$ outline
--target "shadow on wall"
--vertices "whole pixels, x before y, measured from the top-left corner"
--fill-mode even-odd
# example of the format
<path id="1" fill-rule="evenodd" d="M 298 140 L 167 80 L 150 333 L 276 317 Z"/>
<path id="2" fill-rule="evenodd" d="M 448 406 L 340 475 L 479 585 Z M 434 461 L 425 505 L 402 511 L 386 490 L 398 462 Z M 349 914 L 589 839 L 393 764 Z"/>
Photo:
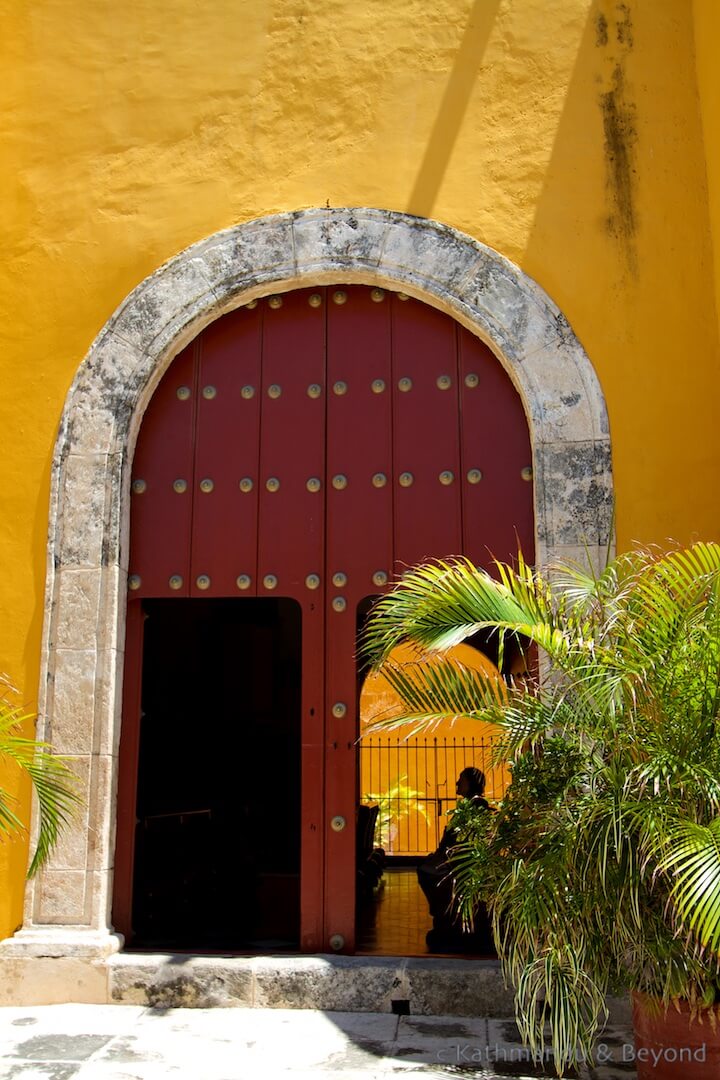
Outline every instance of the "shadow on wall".
<path id="1" fill-rule="evenodd" d="M 610 278 L 636 278 L 638 274 L 637 230 L 639 221 L 638 198 L 638 66 L 646 55 L 655 58 L 658 52 L 645 39 L 637 52 L 632 4 L 610 0 L 597 0 L 591 3 L 564 102 L 526 250 L 525 267 L 546 265 L 548 250 L 557 246 L 560 237 L 570 259 L 578 252 L 577 267 L 592 276 L 593 284 L 597 285 L 598 265 L 585 257 L 588 243 L 603 250 Z M 588 207 L 597 207 L 597 214 L 588 213 Z"/>
<path id="2" fill-rule="evenodd" d="M 507 94 L 515 98 L 517 110 L 544 111 L 534 144 L 516 143 L 514 159 L 506 162 L 506 182 L 519 198 L 527 195 L 519 184 L 525 164 L 517 157 L 541 155 L 549 116 L 558 113 L 547 163 L 537 198 L 534 222 L 529 234 L 527 253 L 537 248 L 546 262 L 548 247 L 577 240 L 583 246 L 589 232 L 595 242 L 604 236 L 618 247 L 608 252 L 611 259 L 619 257 L 633 276 L 637 273 L 636 233 L 638 222 L 637 113 L 632 76 L 628 75 L 636 41 L 631 0 L 590 0 L 584 20 L 576 20 L 577 50 L 561 102 L 539 101 L 532 92 L 533 74 L 519 80 L 511 67 L 506 50 L 515 42 L 519 60 L 528 52 L 528 69 L 538 56 L 527 51 L 534 44 L 531 26 L 520 27 L 508 9 L 500 14 L 500 0 L 474 0 L 407 205 L 408 212 L 431 217 L 464 124 L 508 122 L 508 116 L 497 111 L 497 101 L 471 101 L 484 84 L 482 76 L 489 40 L 495 29 L 505 46 Z M 567 25 L 555 31 L 569 34 Z M 558 79 L 566 74 L 558 67 Z M 597 215 L 587 211 L 597 206 Z"/>
<path id="3" fill-rule="evenodd" d="M 701 488 L 708 459 L 707 433 L 717 425 L 717 399 L 710 395 L 700 402 L 693 381 L 707 379 L 715 351 L 709 214 L 706 195 L 702 134 L 693 69 L 692 13 L 690 5 L 643 5 L 637 0 L 592 0 L 588 11 L 521 263 L 525 271 L 540 282 L 567 315 L 580 339 L 587 343 L 608 403 L 617 480 L 616 515 L 620 550 L 632 540 L 650 541 L 682 532 L 687 521 L 704 536 L 712 520 Z M 694 356 L 695 379 L 677 379 L 677 361 L 688 354 Z M 683 450 L 678 454 L 676 440 L 662 438 L 670 416 Z"/>
<path id="4" fill-rule="evenodd" d="M 500 0 L 475 0 L 447 84 L 407 206 L 408 213 L 430 218 L 441 186 L 481 68 L 485 51 L 500 5 Z"/>
<path id="5" fill-rule="evenodd" d="M 646 5 L 637 0 L 582 0 L 557 7 L 556 19 L 538 5 L 473 0 L 406 206 L 410 213 L 443 219 L 455 195 L 458 174 L 475 185 L 473 207 L 456 206 L 454 210 L 474 222 L 473 235 L 497 247 L 495 220 L 506 243 L 500 249 L 541 284 L 567 317 L 589 352 L 608 402 L 617 475 L 616 512 L 619 548 L 668 536 L 713 535 L 718 521 L 705 492 L 710 468 L 717 467 L 718 451 L 709 447 L 708 434 L 718 426 L 718 397 L 696 394 L 696 385 L 713 381 L 718 347 L 714 311 L 713 258 L 703 139 L 694 68 L 693 18 L 691 5 Z M 678 359 L 692 355 L 694 379 L 678 379 Z M 676 439 L 662 438 L 670 416 Z M 502 221 L 516 223 L 503 232 Z"/>
<path id="6" fill-rule="evenodd" d="M 709 223 L 705 192 L 702 135 L 694 81 L 687 62 L 693 55 L 691 6 L 655 5 L 650 10 L 636 0 L 591 0 L 569 83 L 522 262 L 527 273 L 538 278 L 562 307 L 562 291 L 572 282 L 572 297 L 582 297 L 598 318 L 608 319 L 607 303 L 621 307 L 612 332 L 631 343 L 633 323 L 637 325 L 635 345 L 646 331 L 658 333 L 658 343 L 666 342 L 667 324 L 657 317 L 661 310 L 669 321 L 673 306 L 680 312 L 689 295 L 678 288 L 678 274 L 667 273 L 669 258 L 681 277 L 683 260 L 701 280 L 707 273 L 707 240 Z"/>

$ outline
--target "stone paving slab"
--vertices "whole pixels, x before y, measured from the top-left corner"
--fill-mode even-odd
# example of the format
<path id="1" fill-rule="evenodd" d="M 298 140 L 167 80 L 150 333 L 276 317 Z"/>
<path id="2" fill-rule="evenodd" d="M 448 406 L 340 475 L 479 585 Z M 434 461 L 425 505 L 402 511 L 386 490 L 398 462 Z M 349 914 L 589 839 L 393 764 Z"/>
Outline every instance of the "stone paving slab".
<path id="1" fill-rule="evenodd" d="M 531 1063 L 513 1021 L 466 1017 L 397 1016 L 389 1014 L 324 1012 L 309 1010 L 227 1008 L 201 1009 L 66 1004 L 45 1006 L 0 1008 L 0 1080 L 255 1080 L 260 1076 L 291 1080 L 361 1080 L 449 1080 L 453 1077 L 475 1077 L 479 1080 L 518 1080 L 555 1075 L 550 1060 L 545 1070 Z M 609 1026 L 598 1043 L 598 1066 L 579 1070 L 579 1080 L 635 1080 L 635 1070 L 630 1060 L 633 1035 L 626 1025 Z"/>

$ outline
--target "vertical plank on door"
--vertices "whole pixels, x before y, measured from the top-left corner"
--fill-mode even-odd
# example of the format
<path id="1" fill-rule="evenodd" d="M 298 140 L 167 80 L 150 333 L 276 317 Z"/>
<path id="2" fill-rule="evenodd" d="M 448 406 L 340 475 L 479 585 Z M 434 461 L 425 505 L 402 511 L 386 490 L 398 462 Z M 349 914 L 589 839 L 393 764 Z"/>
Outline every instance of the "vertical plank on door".
<path id="1" fill-rule="evenodd" d="M 392 513 L 390 301 L 386 293 L 363 286 L 327 289 L 327 397 L 326 650 L 326 867 L 325 871 L 326 939 L 342 937 L 346 952 L 354 949 L 355 919 L 355 826 L 357 802 L 357 762 L 358 708 L 356 656 L 357 606 L 362 599 L 383 589 L 372 581 L 377 572 L 390 574 L 392 562 Z M 330 823 L 341 817 L 346 823 L 342 831 L 334 831 Z M 345 715 L 334 715 L 340 705 Z"/>
<path id="2" fill-rule="evenodd" d="M 242 308 L 212 323 L 199 338 L 199 368 L 193 502 L 191 577 L 191 595 L 220 596 L 256 595 L 258 476 L 260 437 L 261 368 L 261 311 L 256 309 Z M 238 579 L 250 579 L 249 588 L 239 588 Z M 206 588 L 198 588 L 198 577 Z"/>
<path id="3" fill-rule="evenodd" d="M 425 559 L 461 554 L 462 545 L 457 368 L 455 324 L 445 315 L 412 299 L 403 301 L 394 296 L 392 307 L 393 425 L 395 548 L 394 552 L 396 572 Z"/>
<path id="4" fill-rule="evenodd" d="M 324 499 L 322 487 L 325 465 L 325 314 L 323 306 L 312 306 L 310 296 L 322 294 L 322 290 L 303 290 L 283 295 L 279 307 L 268 300 L 260 300 L 263 321 L 258 533 L 258 596 L 279 596 L 295 598 L 302 606 L 302 646 L 301 949 L 318 952 L 322 946 L 323 902 L 323 703 L 324 635 L 323 583 L 313 590 L 307 583 L 310 574 L 322 578 L 324 562 Z M 321 480 L 320 490 L 314 490 L 314 480 Z"/>
<path id="5" fill-rule="evenodd" d="M 520 397 L 500 363 L 487 346 L 467 330 L 459 327 L 462 445 L 462 476 L 464 511 L 463 552 L 477 564 L 492 571 L 492 559 L 513 560 L 520 546 L 528 563 L 534 560 L 533 483 L 526 470 L 533 465 L 528 426 Z"/>
<path id="6" fill-rule="evenodd" d="M 195 358 L 197 346 L 194 342 L 179 354 L 161 381 L 147 408 L 139 434 L 133 464 L 133 491 L 131 505 L 131 538 L 129 564 L 130 578 L 140 578 L 136 596 L 158 596 L 189 595 L 190 554 L 192 509 L 192 485 L 195 397 Z"/>

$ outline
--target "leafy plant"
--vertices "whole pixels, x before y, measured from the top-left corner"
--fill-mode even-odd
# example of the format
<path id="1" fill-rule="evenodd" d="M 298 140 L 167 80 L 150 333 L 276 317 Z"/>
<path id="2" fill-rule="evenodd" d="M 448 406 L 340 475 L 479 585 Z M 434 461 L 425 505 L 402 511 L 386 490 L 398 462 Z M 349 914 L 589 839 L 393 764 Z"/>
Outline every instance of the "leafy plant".
<path id="1" fill-rule="evenodd" d="M 368 793 L 363 796 L 365 802 L 378 805 L 377 829 L 378 833 L 378 844 L 382 847 L 390 847 L 392 842 L 391 829 L 392 825 L 397 825 L 404 818 L 408 818 L 412 812 L 417 813 L 427 825 L 430 819 L 422 799 L 423 793 L 407 784 L 407 774 L 395 780 L 386 790 L 375 793 Z"/>
<path id="2" fill-rule="evenodd" d="M 38 824 L 36 845 L 28 871 L 28 877 L 32 877 L 46 860 L 57 842 L 62 829 L 70 819 L 75 808 L 81 800 L 78 790 L 78 781 L 64 759 L 53 754 L 49 745 L 22 735 L 23 725 L 34 717 L 12 702 L 15 691 L 5 676 L 0 676 L 0 759 L 19 769 L 29 777 L 37 798 Z M 15 811 L 16 800 L 0 786 L 0 837 L 25 830 L 26 826 Z"/>
<path id="3" fill-rule="evenodd" d="M 504 734 L 499 752 L 511 765 L 512 781 L 498 813 L 466 822 L 454 859 L 457 900 L 467 921 L 479 899 L 488 903 L 503 971 L 515 987 L 517 1016 L 524 1038 L 534 1052 L 544 1053 L 547 1021 L 558 1073 L 591 1053 L 593 1039 L 605 1016 L 605 994 L 614 984 L 644 992 L 666 1004 L 683 997 L 698 1011 L 720 999 L 720 545 L 703 543 L 672 551 L 640 550 L 620 556 L 597 575 L 569 564 L 546 571 L 497 563 L 497 580 L 461 559 L 418 566 L 376 604 L 365 633 L 364 650 L 401 696 L 405 707 L 387 726 L 431 727 L 447 717 L 468 716 L 502 725 Z M 504 698 L 481 675 L 443 657 L 444 649 L 482 630 L 496 633 L 501 655 L 509 639 L 528 643 L 539 652 L 544 678 L 512 681 Z M 383 664 L 394 644 L 411 640 L 434 657 L 433 663 L 408 670 Z"/>

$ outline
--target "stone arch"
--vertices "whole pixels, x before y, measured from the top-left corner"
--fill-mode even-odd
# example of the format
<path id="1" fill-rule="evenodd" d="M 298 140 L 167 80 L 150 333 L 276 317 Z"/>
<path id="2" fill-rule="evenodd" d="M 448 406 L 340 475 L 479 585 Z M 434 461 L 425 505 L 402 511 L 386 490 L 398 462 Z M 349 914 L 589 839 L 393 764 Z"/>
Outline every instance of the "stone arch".
<path id="1" fill-rule="evenodd" d="M 180 253 L 135 288 L 104 327 L 80 367 L 67 397 L 53 460 L 39 730 L 60 752 L 73 756 L 88 791 L 83 819 L 69 832 L 48 865 L 28 889 L 24 929 L 0 947 L 4 955 L 106 955 L 121 946 L 110 927 L 115 819 L 115 766 L 119 741 L 126 590 L 130 466 L 140 421 L 152 393 L 174 356 L 211 320 L 257 297 L 313 284 L 356 283 L 378 285 L 404 292 L 446 312 L 490 345 L 521 394 L 531 431 L 535 484 L 536 549 L 538 560 L 587 554 L 600 561 L 610 539 L 612 483 L 609 430 L 603 395 L 594 369 L 562 313 L 535 282 L 505 258 L 467 236 L 433 221 L 376 209 L 326 209 L 273 215 L 222 231 Z"/>

